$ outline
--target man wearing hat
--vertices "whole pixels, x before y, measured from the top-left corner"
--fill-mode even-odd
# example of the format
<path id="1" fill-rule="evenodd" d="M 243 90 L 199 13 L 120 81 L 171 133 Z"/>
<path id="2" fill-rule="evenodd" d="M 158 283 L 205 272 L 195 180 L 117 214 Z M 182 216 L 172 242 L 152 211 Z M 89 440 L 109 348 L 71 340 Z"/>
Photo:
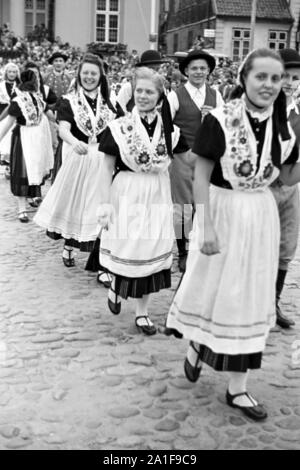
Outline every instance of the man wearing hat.
<path id="1" fill-rule="evenodd" d="M 65 72 L 65 68 L 68 56 L 58 51 L 49 58 L 48 63 L 54 68 L 51 72 L 47 74 L 43 77 L 44 83 L 46 85 L 54 92 L 58 99 L 68 91 L 72 78 Z M 58 145 L 58 127 L 55 121 L 49 120 L 52 138 L 52 142 L 54 153 Z"/>
<path id="2" fill-rule="evenodd" d="M 277 324 L 283 328 L 289 328 L 295 324 L 295 322 L 282 313 L 279 303 L 280 297 L 284 284 L 290 261 L 293 259 L 296 251 L 299 231 L 299 225 L 300 209 L 298 185 L 292 186 L 284 186 L 278 178 L 271 186 L 272 191 L 276 200 L 279 212 L 281 234 L 280 245 L 279 266 L 276 285 L 276 312 Z M 283 49 L 279 51 L 285 67 L 285 73 L 283 81 L 283 91 L 285 92 L 287 103 L 287 115 L 290 123 L 296 136 L 298 144 L 300 144 L 300 109 L 294 99 L 294 95 L 300 85 L 300 56 L 298 52 L 292 49 Z"/>
<path id="3" fill-rule="evenodd" d="M 119 92 L 117 101 L 117 105 L 119 105 L 123 112 L 129 112 L 133 109 L 134 105 L 134 101 L 132 85 L 130 81 L 128 81 L 122 86 Z M 148 67 L 158 71 L 161 65 L 167 62 L 166 60 L 162 60 L 160 53 L 154 50 L 146 50 L 141 56 L 140 62 L 139 62 L 134 66 L 139 67 Z"/>
<path id="4" fill-rule="evenodd" d="M 223 104 L 223 100 L 220 93 L 209 86 L 207 83 L 208 76 L 212 73 L 216 65 L 214 57 L 201 50 L 193 50 L 180 62 L 179 67 L 182 74 L 187 77 L 188 81 L 176 90 L 169 93 L 168 98 L 174 123 L 180 128 L 190 148 L 192 148 L 196 131 L 200 125 L 203 116 L 214 108 Z M 173 201 L 175 205 L 174 218 L 175 231 L 179 255 L 179 271 L 184 273 L 187 254 L 187 237 L 192 225 L 193 201 L 193 177 L 195 162 L 189 151 L 188 153 L 175 155 L 170 168 L 171 185 Z"/>
<path id="5" fill-rule="evenodd" d="M 51 72 L 44 77 L 44 83 L 49 86 L 51 90 L 55 93 L 58 98 L 67 93 L 69 87 L 71 82 L 71 77 L 65 72 L 65 68 L 67 60 L 68 60 L 68 56 L 60 52 L 56 52 L 49 58 L 48 63 L 54 68 Z"/>

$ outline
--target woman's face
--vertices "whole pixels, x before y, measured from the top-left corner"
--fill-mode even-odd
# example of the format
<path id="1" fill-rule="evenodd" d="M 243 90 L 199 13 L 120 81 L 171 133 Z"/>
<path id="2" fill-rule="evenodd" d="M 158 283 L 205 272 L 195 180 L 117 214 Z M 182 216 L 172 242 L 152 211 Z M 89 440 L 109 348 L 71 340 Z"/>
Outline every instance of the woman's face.
<path id="1" fill-rule="evenodd" d="M 267 57 L 265 58 L 255 58 L 253 61 L 252 68 L 245 79 L 245 84 L 247 95 L 251 101 L 258 107 L 263 108 L 269 107 L 276 99 L 282 87 L 283 69 L 283 65 L 277 60 L 273 58 Z"/>
<path id="2" fill-rule="evenodd" d="M 145 112 L 153 110 L 157 104 L 159 97 L 159 92 L 156 87 L 152 80 L 148 79 L 138 79 L 136 83 L 134 94 L 135 103 L 137 107 L 138 111 Z"/>
<path id="3" fill-rule="evenodd" d="M 18 74 L 17 69 L 13 67 L 9 67 L 6 71 L 6 78 L 7 80 L 12 82 L 16 79 Z"/>
<path id="4" fill-rule="evenodd" d="M 84 63 L 81 69 L 80 74 L 80 79 L 82 87 L 87 91 L 92 91 L 98 87 L 101 75 L 99 67 L 96 64 Z"/>

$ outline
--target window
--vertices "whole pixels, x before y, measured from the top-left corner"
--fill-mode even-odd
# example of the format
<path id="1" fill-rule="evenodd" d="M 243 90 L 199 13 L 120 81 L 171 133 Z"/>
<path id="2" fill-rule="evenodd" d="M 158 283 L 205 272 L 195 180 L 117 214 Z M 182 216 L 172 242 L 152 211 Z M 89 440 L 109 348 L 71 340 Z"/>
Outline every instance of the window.
<path id="1" fill-rule="evenodd" d="M 96 40 L 101 42 L 105 42 L 105 22 L 106 18 L 105 15 L 97 15 L 97 17 Z"/>
<path id="2" fill-rule="evenodd" d="M 42 24 L 46 25 L 48 21 L 48 0 L 25 0 L 25 34 L 32 32 L 35 26 L 39 26 Z"/>
<path id="3" fill-rule="evenodd" d="M 97 10 L 105 11 L 106 9 L 106 0 L 97 0 Z"/>
<path id="4" fill-rule="evenodd" d="M 233 61 L 239 61 L 243 59 L 249 52 L 250 48 L 250 29 L 233 29 L 233 32 L 232 37 L 233 35 L 232 44 L 232 53 Z"/>
<path id="5" fill-rule="evenodd" d="M 110 11 L 117 11 L 118 13 L 119 8 L 119 4 L 118 6 L 119 0 L 110 0 Z"/>
<path id="6" fill-rule="evenodd" d="M 193 47 L 194 39 L 194 34 L 193 30 L 189 30 L 191 31 L 188 31 L 187 44 L 187 49 L 189 49 Z"/>
<path id="7" fill-rule="evenodd" d="M 36 6 L 38 10 L 45 10 L 46 4 L 45 6 L 46 2 L 45 0 L 37 0 L 37 6 Z"/>
<path id="8" fill-rule="evenodd" d="M 102 42 L 113 43 L 117 43 L 119 39 L 119 0 L 97 0 L 96 25 L 96 40 Z"/>
<path id="9" fill-rule="evenodd" d="M 288 34 L 287 31 L 269 31 L 269 34 L 268 47 L 274 50 L 276 50 L 283 49 L 287 47 L 288 38 Z"/>

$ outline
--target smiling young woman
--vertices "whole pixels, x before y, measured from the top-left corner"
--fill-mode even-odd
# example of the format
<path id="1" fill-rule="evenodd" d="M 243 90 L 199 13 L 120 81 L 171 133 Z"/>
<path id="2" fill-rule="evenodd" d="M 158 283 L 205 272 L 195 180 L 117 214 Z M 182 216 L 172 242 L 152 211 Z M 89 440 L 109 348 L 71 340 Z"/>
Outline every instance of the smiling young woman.
<path id="1" fill-rule="evenodd" d="M 164 78 L 152 69 L 141 67 L 136 72 L 134 83 L 135 106 L 132 112 L 110 123 L 104 133 L 100 148 L 105 154 L 101 177 L 100 187 L 102 203 L 99 208 L 99 221 L 104 230 L 101 237 L 100 262 L 113 276 L 112 286 L 108 294 L 108 306 L 112 313 L 119 314 L 121 310 L 121 298 L 134 298 L 136 302 L 135 313 L 135 324 L 145 335 L 153 335 L 158 331 L 148 315 L 148 308 L 151 294 L 171 286 L 171 274 L 173 235 L 172 203 L 168 168 L 174 152 L 186 151 L 188 147 L 184 139 L 180 138 L 179 128 L 172 125 L 168 102 L 164 94 Z"/>
<path id="2" fill-rule="evenodd" d="M 216 370 L 230 372 L 230 379 L 226 397 L 227 405 L 238 408 L 254 421 L 267 418 L 267 412 L 247 391 L 248 370 L 260 368 L 268 333 L 275 323 L 275 283 L 277 274 L 280 230 L 277 206 L 269 187 L 279 174 L 294 173 L 294 179 L 299 178 L 298 148 L 293 130 L 287 121 L 285 97 L 281 89 L 284 68 L 281 58 L 276 52 L 266 49 L 257 49 L 246 58 L 239 71 L 240 87 L 236 90 L 235 99 L 216 109 L 206 116 L 196 135 L 193 151 L 197 157 L 194 185 L 196 210 L 186 271 L 172 303 L 167 320 L 167 327 L 175 330 L 191 341 L 183 367 L 189 381 L 195 382 L 199 378 L 203 362 Z M 293 184 L 292 177 L 287 184 Z"/>
<path id="3" fill-rule="evenodd" d="M 66 267 L 71 267 L 75 265 L 73 248 L 78 248 L 82 251 L 90 252 L 99 233 L 96 211 L 99 203 L 99 192 L 100 170 L 103 159 L 103 155 L 98 148 L 103 131 L 108 123 L 115 118 L 115 112 L 109 100 L 109 91 L 102 63 L 98 57 L 92 54 L 86 54 L 80 64 L 74 90 L 61 99 L 58 111 L 59 133 L 63 143 L 62 153 L 63 161 L 54 182 L 34 219 L 37 224 L 45 228 L 49 237 L 56 240 L 61 238 L 65 240 L 63 255 L 63 262 Z"/>

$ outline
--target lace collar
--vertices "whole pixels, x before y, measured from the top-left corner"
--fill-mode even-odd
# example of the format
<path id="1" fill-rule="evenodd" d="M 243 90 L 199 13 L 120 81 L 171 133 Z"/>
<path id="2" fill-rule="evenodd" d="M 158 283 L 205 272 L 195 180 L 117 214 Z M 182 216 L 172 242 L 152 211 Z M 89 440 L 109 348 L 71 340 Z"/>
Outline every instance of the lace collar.
<path id="1" fill-rule="evenodd" d="M 260 122 L 264 121 L 270 117 L 272 116 L 274 107 L 273 108 L 273 104 L 267 108 L 262 112 L 260 111 L 256 111 L 248 108 L 246 100 L 244 94 L 242 98 L 245 104 L 245 108 L 247 112 L 248 112 L 252 119 L 256 119 Z"/>

